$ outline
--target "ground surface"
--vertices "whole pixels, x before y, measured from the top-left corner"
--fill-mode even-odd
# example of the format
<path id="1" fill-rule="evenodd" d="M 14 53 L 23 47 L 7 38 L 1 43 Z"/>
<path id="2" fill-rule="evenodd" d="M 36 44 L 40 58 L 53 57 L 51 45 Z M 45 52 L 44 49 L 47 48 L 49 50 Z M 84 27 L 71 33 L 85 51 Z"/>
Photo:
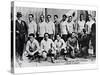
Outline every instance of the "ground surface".
<path id="1" fill-rule="evenodd" d="M 30 62 L 31 61 L 27 58 L 25 57 L 24 56 L 23 61 L 17 61 L 15 65 L 17 66 L 15 67 L 33 67 L 46 66 L 51 66 L 62 65 L 66 65 L 77 64 L 81 64 L 94 63 L 95 59 L 94 57 L 88 57 L 87 59 L 83 58 L 77 58 L 73 59 L 68 57 L 67 60 L 65 60 L 61 57 L 58 58 L 60 59 L 55 60 L 55 63 L 51 63 L 51 61 L 49 57 L 47 61 L 40 60 L 42 61 L 40 63 L 35 60 L 34 60 Z"/>

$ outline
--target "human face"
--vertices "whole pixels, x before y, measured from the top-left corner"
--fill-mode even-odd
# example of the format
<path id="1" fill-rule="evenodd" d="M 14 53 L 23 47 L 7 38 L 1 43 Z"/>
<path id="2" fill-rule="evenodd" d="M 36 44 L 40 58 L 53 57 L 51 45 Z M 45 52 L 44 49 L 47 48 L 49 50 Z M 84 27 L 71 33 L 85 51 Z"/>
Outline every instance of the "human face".
<path id="1" fill-rule="evenodd" d="M 64 22 L 66 20 L 66 16 L 62 16 Z"/>
<path id="2" fill-rule="evenodd" d="M 18 20 L 22 20 L 21 19 L 20 15 L 19 17 L 17 17 Z"/>
<path id="3" fill-rule="evenodd" d="M 83 15 L 80 15 L 80 20 L 83 20 Z"/>
<path id="4" fill-rule="evenodd" d="M 44 38 L 46 39 L 44 40 L 48 40 L 48 36 L 49 38 L 48 34 L 45 34 Z"/>
<path id="5" fill-rule="evenodd" d="M 57 40 L 60 40 L 60 36 L 58 34 L 57 36 Z"/>
<path id="6" fill-rule="evenodd" d="M 32 15 L 29 15 L 29 21 L 31 22 L 33 19 Z"/>
<path id="7" fill-rule="evenodd" d="M 54 15 L 54 20 L 57 21 L 59 19 L 55 16 Z"/>
<path id="8" fill-rule="evenodd" d="M 92 17 L 90 15 L 88 16 L 90 21 L 92 20 Z"/>
<path id="9" fill-rule="evenodd" d="M 30 36 L 30 41 L 33 42 L 34 38 L 33 36 Z"/>
<path id="10" fill-rule="evenodd" d="M 41 21 L 43 22 L 44 20 L 44 16 L 42 16 L 44 15 L 40 16 Z"/>
<path id="11" fill-rule="evenodd" d="M 48 21 L 52 20 L 51 19 L 51 16 L 47 16 Z"/>
<path id="12" fill-rule="evenodd" d="M 72 33 L 72 37 L 75 37 L 75 33 Z"/>
<path id="13" fill-rule="evenodd" d="M 72 20 L 72 16 L 69 16 L 68 19 L 71 23 Z"/>

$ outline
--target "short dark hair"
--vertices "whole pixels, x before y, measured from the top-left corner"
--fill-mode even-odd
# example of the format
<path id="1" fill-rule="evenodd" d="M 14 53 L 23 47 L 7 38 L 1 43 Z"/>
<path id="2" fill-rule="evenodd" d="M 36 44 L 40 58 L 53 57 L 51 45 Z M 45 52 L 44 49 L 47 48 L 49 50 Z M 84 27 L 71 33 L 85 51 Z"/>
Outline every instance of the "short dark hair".
<path id="1" fill-rule="evenodd" d="M 61 34 L 59 33 L 57 33 L 56 38 L 58 34 L 61 38 Z"/>
<path id="2" fill-rule="evenodd" d="M 49 36 L 49 33 L 44 33 L 44 38 L 46 34 Z"/>
<path id="3" fill-rule="evenodd" d="M 85 16 L 83 14 L 80 14 L 80 20 L 82 15 Z"/>
<path id="4" fill-rule="evenodd" d="M 58 15 L 55 15 L 53 16 L 58 18 Z"/>
<path id="5" fill-rule="evenodd" d="M 34 17 L 34 15 L 32 14 L 30 14 L 28 15 Z"/>
<path id="6" fill-rule="evenodd" d="M 68 17 L 64 14 L 62 16 L 64 17 Z"/>
<path id="7" fill-rule="evenodd" d="M 40 16 L 41 19 L 41 16 L 43 16 L 44 19 L 44 15 L 41 15 Z"/>
<path id="8" fill-rule="evenodd" d="M 32 33 L 30 33 L 29 36 L 31 36 L 35 37 L 36 36 Z"/>
<path id="9" fill-rule="evenodd" d="M 72 19 L 72 16 L 68 16 L 71 17 Z"/>
<path id="10" fill-rule="evenodd" d="M 51 15 L 46 15 L 48 16 L 46 17 L 50 16 L 51 19 Z"/>
<path id="11" fill-rule="evenodd" d="M 88 16 L 92 17 L 91 13 L 90 15 L 89 13 Z"/>
<path id="12" fill-rule="evenodd" d="M 77 33 L 75 32 L 71 32 L 75 34 Z"/>

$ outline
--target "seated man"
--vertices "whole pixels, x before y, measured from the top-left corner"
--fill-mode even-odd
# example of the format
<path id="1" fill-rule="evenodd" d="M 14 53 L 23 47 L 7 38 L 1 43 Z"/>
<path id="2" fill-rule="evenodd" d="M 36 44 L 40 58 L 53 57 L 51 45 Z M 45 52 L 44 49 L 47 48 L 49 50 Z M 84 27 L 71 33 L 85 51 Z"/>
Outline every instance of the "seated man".
<path id="1" fill-rule="evenodd" d="M 42 55 L 45 60 L 47 60 L 48 55 L 51 59 L 51 62 L 54 63 L 54 59 L 55 53 L 54 44 L 52 40 L 48 38 L 49 36 L 48 32 L 47 34 L 46 32 L 44 35 L 44 38 L 41 42 L 41 49 Z"/>
<path id="2" fill-rule="evenodd" d="M 66 49 L 66 45 L 63 39 L 62 40 L 60 34 L 58 34 L 56 35 L 57 39 L 55 41 L 55 45 L 56 53 L 56 57 L 60 57 L 58 56 L 60 55 L 64 56 L 65 61 L 66 59 L 66 53 L 67 53 Z"/>
<path id="3" fill-rule="evenodd" d="M 72 32 L 72 34 L 70 38 L 69 36 L 67 43 L 66 41 L 67 47 L 68 52 L 70 56 L 70 57 L 75 58 L 77 56 L 78 52 L 78 47 L 77 49 L 78 45 L 77 37 L 75 33 L 76 32 Z"/>
<path id="4" fill-rule="evenodd" d="M 80 47 L 79 45 L 79 47 L 81 51 L 81 56 L 85 58 L 88 56 L 88 52 L 89 44 L 89 37 L 86 33 L 86 30 L 84 28 L 81 34 L 81 36 L 82 37 L 78 38 Z"/>
<path id="5" fill-rule="evenodd" d="M 27 41 L 26 48 L 27 57 L 32 60 L 38 56 L 39 56 L 39 44 L 37 40 L 35 39 L 35 35 L 31 33 L 30 35 L 29 33 L 29 38 L 31 38 Z"/>

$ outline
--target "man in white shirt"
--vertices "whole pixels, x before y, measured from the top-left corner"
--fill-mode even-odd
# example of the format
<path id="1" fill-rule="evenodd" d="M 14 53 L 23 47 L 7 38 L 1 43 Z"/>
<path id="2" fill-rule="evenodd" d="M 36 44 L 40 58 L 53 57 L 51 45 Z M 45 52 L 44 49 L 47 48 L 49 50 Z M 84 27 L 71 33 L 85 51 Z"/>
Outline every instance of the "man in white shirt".
<path id="1" fill-rule="evenodd" d="M 36 37 L 37 28 L 37 25 L 35 21 L 34 20 L 34 15 L 33 14 L 29 14 L 29 18 L 28 29 L 28 35 L 32 33 L 35 34 Z"/>
<path id="2" fill-rule="evenodd" d="M 60 55 L 64 56 L 64 59 L 66 59 L 66 55 L 67 53 L 66 49 L 66 45 L 63 39 L 61 39 L 61 35 L 59 34 L 55 35 L 57 36 L 57 40 L 56 38 L 55 43 L 56 54 L 56 58 L 60 56 Z"/>
<path id="3" fill-rule="evenodd" d="M 55 52 L 54 44 L 52 40 L 50 38 L 49 40 L 49 35 L 50 34 L 46 33 L 44 34 L 44 38 L 41 42 L 41 49 L 42 55 L 45 60 L 47 60 L 48 55 L 51 59 L 51 62 L 54 63 L 54 57 L 56 53 Z"/>
<path id="4" fill-rule="evenodd" d="M 85 26 L 85 20 L 82 18 L 84 18 L 83 14 L 80 14 L 80 20 L 78 21 L 78 25 L 77 30 L 78 28 L 78 33 L 81 33 Z"/>
<path id="5" fill-rule="evenodd" d="M 75 32 L 75 26 L 73 21 L 72 20 L 72 16 L 68 16 L 67 26 L 68 30 L 68 33 L 71 34 L 73 32 Z"/>
<path id="6" fill-rule="evenodd" d="M 46 33 L 46 26 L 47 24 L 44 20 L 44 15 L 41 15 L 40 17 L 40 21 L 38 25 L 38 29 L 39 39 L 39 43 L 40 43 L 44 36 L 44 33 Z"/>
<path id="7" fill-rule="evenodd" d="M 55 30 L 55 26 L 53 22 L 51 20 L 51 15 L 47 15 L 47 22 L 46 29 L 46 33 L 48 33 L 50 38 L 50 39 L 54 40 Z"/>
<path id="8" fill-rule="evenodd" d="M 96 52 L 95 53 L 95 48 L 96 44 L 95 46 L 96 41 L 95 43 L 96 39 L 96 23 L 94 19 L 93 21 L 93 17 L 90 13 L 88 16 L 89 19 L 86 23 L 87 29 L 87 33 L 89 37 L 89 40 L 92 42 L 88 43 L 92 46 L 93 46 L 94 54 L 94 57 Z"/>
<path id="9" fill-rule="evenodd" d="M 89 19 L 86 23 L 86 30 L 88 34 L 90 34 L 92 25 L 93 24 L 96 22 L 92 19 L 92 15 L 89 14 L 88 17 Z"/>
<path id="10" fill-rule="evenodd" d="M 60 27 L 62 38 L 64 41 L 67 41 L 67 37 L 68 31 L 66 18 L 68 17 L 64 14 L 63 16 L 62 14 L 62 19 L 60 23 Z"/>
<path id="11" fill-rule="evenodd" d="M 40 47 L 39 49 L 39 44 L 37 40 L 35 39 L 35 35 L 31 33 L 30 35 L 29 33 L 29 38 L 31 38 L 27 41 L 26 48 L 27 57 L 32 60 L 37 57 L 39 56 L 39 51 Z"/>

